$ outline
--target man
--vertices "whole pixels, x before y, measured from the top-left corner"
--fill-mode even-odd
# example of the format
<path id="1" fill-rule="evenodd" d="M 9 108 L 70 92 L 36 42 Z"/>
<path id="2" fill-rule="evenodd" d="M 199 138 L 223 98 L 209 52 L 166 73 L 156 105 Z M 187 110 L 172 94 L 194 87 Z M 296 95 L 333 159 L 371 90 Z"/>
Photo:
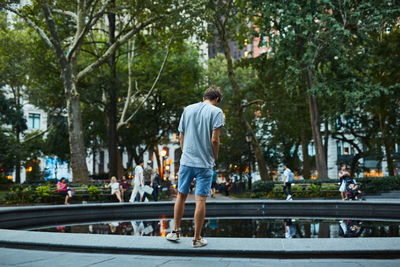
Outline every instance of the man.
<path id="1" fill-rule="evenodd" d="M 182 114 L 178 129 L 180 133 L 179 138 L 180 144 L 182 151 L 178 176 L 178 193 L 174 208 L 174 230 L 165 237 L 171 241 L 178 241 L 180 238 L 180 224 L 184 211 L 185 202 L 188 195 L 191 183 L 195 176 L 196 180 L 195 197 L 196 205 L 194 217 L 195 225 L 194 239 L 192 243 L 193 247 L 201 247 L 207 245 L 207 241 L 201 237 L 201 230 L 203 225 L 205 214 L 205 205 L 206 199 L 209 194 L 212 181 L 213 168 L 218 157 L 220 128 L 224 125 L 222 110 L 216 106 L 222 99 L 220 89 L 212 86 L 205 91 L 202 102 L 187 106 Z"/>
<path id="2" fill-rule="evenodd" d="M 139 192 L 139 200 L 141 203 L 142 199 L 142 194 L 141 196 L 142 187 L 144 186 L 143 169 L 143 161 L 141 158 L 138 162 L 138 164 L 135 169 L 135 173 L 133 181 L 133 189 L 129 202 L 134 202 L 137 195 Z"/>
<path id="3" fill-rule="evenodd" d="M 130 184 L 128 180 L 127 180 L 125 175 L 123 175 L 121 180 L 119 184 L 120 186 L 121 197 L 124 201 L 125 203 L 127 197 L 131 190 L 130 188 Z"/>
<path id="4" fill-rule="evenodd" d="M 286 200 L 292 200 L 291 184 L 293 181 L 294 174 L 292 172 L 289 168 L 287 164 L 284 164 L 284 169 L 283 180 L 284 184 L 283 188 L 284 192 L 287 197 Z M 288 191 L 286 190 L 287 188 L 288 190 Z"/>
<path id="5" fill-rule="evenodd" d="M 158 173 L 158 169 L 155 169 L 154 172 L 153 185 L 152 183 L 153 188 L 153 192 L 152 194 L 154 201 L 158 201 L 158 195 L 159 185 L 161 185 L 160 176 Z"/>
<path id="6" fill-rule="evenodd" d="M 147 166 L 144 170 L 144 184 L 149 186 L 152 187 L 153 187 L 153 178 L 154 180 L 153 170 L 151 166 L 152 165 L 152 161 L 150 160 L 147 161 Z M 144 192 L 143 197 L 143 202 L 148 198 L 148 194 Z"/>

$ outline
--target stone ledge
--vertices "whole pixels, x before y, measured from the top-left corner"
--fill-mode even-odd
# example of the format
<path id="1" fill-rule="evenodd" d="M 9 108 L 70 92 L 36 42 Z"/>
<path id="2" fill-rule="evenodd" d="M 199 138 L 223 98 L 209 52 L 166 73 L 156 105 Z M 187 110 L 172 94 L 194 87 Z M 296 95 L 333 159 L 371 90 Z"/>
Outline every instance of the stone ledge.
<path id="1" fill-rule="evenodd" d="M 164 237 L 123 236 L 59 233 L 46 233 L 17 230 L 0 230 L 0 247 L 26 249 L 73 252 L 120 254 L 158 255 L 181 256 L 235 257 L 240 258 L 297 258 L 352 258 L 377 259 L 400 258 L 400 238 L 370 238 L 346 239 L 335 238 L 327 239 L 289 239 L 241 238 L 208 238 L 209 244 L 205 247 L 195 249 L 191 247 L 191 238 L 182 238 L 179 243 L 168 242 Z"/>

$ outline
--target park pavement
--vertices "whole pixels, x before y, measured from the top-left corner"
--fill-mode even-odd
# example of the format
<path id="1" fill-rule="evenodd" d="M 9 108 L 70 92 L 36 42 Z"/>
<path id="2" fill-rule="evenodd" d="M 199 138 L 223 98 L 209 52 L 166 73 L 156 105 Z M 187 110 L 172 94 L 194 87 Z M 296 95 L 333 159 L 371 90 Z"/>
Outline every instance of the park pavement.
<path id="1" fill-rule="evenodd" d="M 377 266 L 382 267 L 394 267 L 400 266 L 400 259 L 377 260 L 359 259 L 267 259 L 245 258 L 207 257 L 192 257 L 158 256 L 128 255 L 110 254 L 80 253 L 28 250 L 5 248 L 0 248 L 0 266 L 33 266 L 31 267 L 53 266 L 67 267 L 94 266 L 98 267 L 105 266 L 116 266 L 120 267 L 131 266 L 138 266 L 142 267 L 153 266 L 174 266 L 172 267 L 187 266 L 211 266 L 215 267 L 224 266 L 244 266 L 248 267 L 255 266 L 270 266 L 317 267 L 333 267 L 337 266 L 344 267 L 358 267 L 362 266 L 369 267 Z"/>

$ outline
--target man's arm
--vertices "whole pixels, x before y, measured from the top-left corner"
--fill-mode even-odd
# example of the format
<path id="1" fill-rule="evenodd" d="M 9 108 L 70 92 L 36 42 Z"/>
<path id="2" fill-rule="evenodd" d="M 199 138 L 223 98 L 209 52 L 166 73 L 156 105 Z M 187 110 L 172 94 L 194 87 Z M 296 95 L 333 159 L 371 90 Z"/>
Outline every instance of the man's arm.
<path id="1" fill-rule="evenodd" d="M 182 152 L 183 150 L 183 148 L 184 134 L 182 133 L 179 134 L 179 139 L 181 150 Z"/>
<path id="2" fill-rule="evenodd" d="M 213 149 L 214 156 L 215 162 L 218 158 L 218 155 L 220 142 L 219 137 L 221 128 L 216 128 L 218 129 L 213 130 L 211 140 L 212 147 Z"/>

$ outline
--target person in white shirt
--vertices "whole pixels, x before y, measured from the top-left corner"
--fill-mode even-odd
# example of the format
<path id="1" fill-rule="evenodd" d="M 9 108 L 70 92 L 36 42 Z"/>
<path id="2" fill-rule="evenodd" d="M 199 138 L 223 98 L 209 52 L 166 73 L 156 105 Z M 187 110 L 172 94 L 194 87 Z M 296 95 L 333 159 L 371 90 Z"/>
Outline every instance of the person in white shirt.
<path id="1" fill-rule="evenodd" d="M 292 200 L 291 183 L 292 181 L 290 179 L 291 171 L 286 163 L 285 165 L 284 163 L 284 169 L 283 180 L 284 184 L 283 188 L 284 192 L 287 197 L 286 200 Z M 288 190 L 288 191 L 286 190 L 287 188 Z"/>
<path id="2" fill-rule="evenodd" d="M 141 203 L 142 199 L 142 188 L 144 185 L 144 178 L 143 173 L 144 175 L 143 166 L 143 161 L 144 160 L 140 159 L 135 169 L 135 173 L 133 181 L 132 180 L 133 189 L 129 202 L 134 202 L 137 195 L 139 193 L 140 200 L 139 200 Z"/>
<path id="3" fill-rule="evenodd" d="M 106 188 L 110 188 L 111 186 L 111 195 L 116 195 L 116 196 L 119 201 L 119 202 L 123 202 L 119 188 L 119 184 L 115 176 L 114 175 L 111 179 L 110 183 L 107 185 L 105 185 Z"/>

